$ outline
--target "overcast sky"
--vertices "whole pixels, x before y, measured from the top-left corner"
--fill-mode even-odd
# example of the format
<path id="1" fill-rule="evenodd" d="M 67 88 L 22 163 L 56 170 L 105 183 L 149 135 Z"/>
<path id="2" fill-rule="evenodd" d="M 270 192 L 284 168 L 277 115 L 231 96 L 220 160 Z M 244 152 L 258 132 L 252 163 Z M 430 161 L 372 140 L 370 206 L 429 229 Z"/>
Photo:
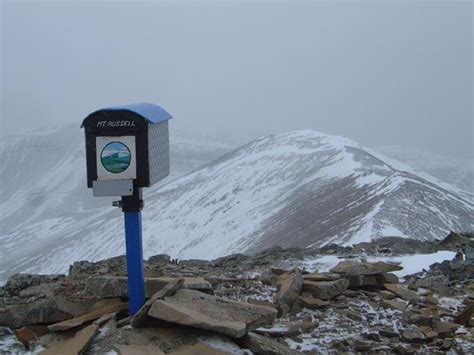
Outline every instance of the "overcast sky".
<path id="1" fill-rule="evenodd" d="M 471 1 L 404 2 L 314 2 L 283 1 L 279 2 L 145 2 L 25 2 L 0 0 L 2 4 L 1 45 L 2 74 L 1 109 L 1 134 L 34 129 L 62 122 L 80 122 L 90 111 L 111 105 L 135 102 L 151 102 L 161 105 L 175 117 L 172 128 L 224 137 L 252 138 L 259 135 L 308 128 L 328 133 L 346 135 L 368 146 L 401 145 L 457 156 L 474 156 L 473 135 L 473 6 Z"/>

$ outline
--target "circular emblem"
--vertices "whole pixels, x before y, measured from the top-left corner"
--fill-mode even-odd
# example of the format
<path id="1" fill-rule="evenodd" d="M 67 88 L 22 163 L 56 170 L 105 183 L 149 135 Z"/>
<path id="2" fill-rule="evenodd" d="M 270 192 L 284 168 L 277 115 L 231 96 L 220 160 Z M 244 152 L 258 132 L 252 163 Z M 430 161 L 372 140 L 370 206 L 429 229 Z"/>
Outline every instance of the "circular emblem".
<path id="1" fill-rule="evenodd" d="M 131 161 L 131 155 L 130 151 L 126 145 L 120 142 L 111 142 L 106 145 L 103 149 L 101 153 L 101 162 L 104 168 L 108 171 L 116 174 L 124 172 L 129 166 Z"/>

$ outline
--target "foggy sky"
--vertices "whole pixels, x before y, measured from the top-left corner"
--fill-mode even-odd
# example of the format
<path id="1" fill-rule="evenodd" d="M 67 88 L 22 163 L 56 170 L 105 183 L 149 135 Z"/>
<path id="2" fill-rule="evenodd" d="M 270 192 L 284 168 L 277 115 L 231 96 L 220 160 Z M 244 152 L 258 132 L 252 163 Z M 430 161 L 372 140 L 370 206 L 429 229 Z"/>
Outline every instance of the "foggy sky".
<path id="1" fill-rule="evenodd" d="M 161 105 L 175 117 L 171 128 L 223 137 L 247 138 L 296 129 L 309 129 L 348 136 L 367 146 L 388 145 L 406 145 L 444 154 L 468 157 L 474 156 L 473 119 L 472 21 L 473 7 L 471 2 L 288 2 L 133 2 L 3 2 L 1 32 L 1 134 L 14 133 L 64 122 L 80 122 L 92 110 L 113 105 L 136 102 L 151 102 Z"/>

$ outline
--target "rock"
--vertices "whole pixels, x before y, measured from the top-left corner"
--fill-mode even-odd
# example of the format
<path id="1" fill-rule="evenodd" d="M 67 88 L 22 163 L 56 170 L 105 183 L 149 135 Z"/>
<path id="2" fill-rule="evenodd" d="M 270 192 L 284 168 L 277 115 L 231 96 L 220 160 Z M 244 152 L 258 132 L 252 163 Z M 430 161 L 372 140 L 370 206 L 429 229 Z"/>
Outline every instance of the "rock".
<path id="1" fill-rule="evenodd" d="M 51 283 L 57 282 L 65 278 L 65 275 L 45 275 L 23 274 L 15 274 L 9 278 L 7 282 L 3 288 L 5 292 L 11 296 L 19 296 L 22 291 L 28 288 L 42 284 Z"/>
<path id="2" fill-rule="evenodd" d="M 382 299 L 389 300 L 396 298 L 396 295 L 390 291 L 382 290 L 378 292 L 380 293 L 379 294 Z"/>
<path id="3" fill-rule="evenodd" d="M 165 354 L 160 348 L 156 346 L 138 345 L 118 345 L 116 344 L 112 346 L 113 350 L 120 355 L 165 355 Z"/>
<path id="4" fill-rule="evenodd" d="M 58 331 L 64 331 L 81 325 L 89 321 L 95 320 L 100 318 L 104 316 L 106 320 L 110 319 L 112 314 L 123 311 L 127 309 L 128 305 L 127 303 L 119 303 L 85 314 L 75 318 L 66 320 L 58 323 L 53 324 L 48 326 L 49 331 L 57 332 Z"/>
<path id="5" fill-rule="evenodd" d="M 474 303 L 470 303 L 455 317 L 454 322 L 461 325 L 469 326 L 469 322 L 472 318 L 474 313 Z"/>
<path id="6" fill-rule="evenodd" d="M 127 277 L 103 276 L 100 277 L 96 277 L 88 278 L 86 284 L 85 288 L 83 292 L 84 295 L 93 296 L 99 298 L 112 298 L 119 297 L 124 298 L 128 297 L 128 288 Z"/>
<path id="7" fill-rule="evenodd" d="M 404 311 L 403 320 L 408 324 L 426 325 L 430 325 L 432 324 L 433 314 L 431 310 L 425 308 L 413 307 Z"/>
<path id="8" fill-rule="evenodd" d="M 437 332 L 441 338 L 451 337 L 454 333 L 458 326 L 458 325 L 455 324 L 450 322 L 443 322 L 437 321 L 439 322 L 435 322 L 433 326 L 433 330 Z"/>
<path id="9" fill-rule="evenodd" d="M 304 280 L 313 281 L 333 281 L 342 278 L 341 275 L 334 273 L 327 272 L 323 272 L 321 273 L 315 273 L 307 274 L 303 275 Z"/>
<path id="10" fill-rule="evenodd" d="M 356 275 L 354 276 L 348 276 L 349 282 L 349 288 L 353 289 L 366 288 L 370 288 L 377 287 L 379 284 L 377 277 L 377 275 Z"/>
<path id="11" fill-rule="evenodd" d="M 285 320 L 280 321 L 270 328 L 266 328 L 262 327 L 255 329 L 254 332 L 263 335 L 267 335 L 273 337 L 290 337 L 295 336 L 301 333 L 305 333 L 311 329 L 312 329 L 318 324 L 313 322 L 311 316 L 306 318 L 297 320 Z"/>
<path id="12" fill-rule="evenodd" d="M 162 288 L 152 296 L 136 314 L 131 317 L 130 322 L 131 326 L 137 328 L 146 325 L 149 318 L 148 313 L 153 303 L 159 299 L 163 299 L 166 297 L 171 296 L 179 289 L 183 286 L 184 281 L 181 277 L 180 279 L 177 278 L 170 281 L 166 286 Z"/>
<path id="13" fill-rule="evenodd" d="M 81 354 L 87 349 L 95 335 L 96 335 L 99 329 L 98 325 L 93 324 L 88 326 L 80 331 L 76 333 L 74 337 L 59 343 L 56 343 L 46 350 L 39 353 L 39 354 L 44 355 L 76 355 Z"/>
<path id="14" fill-rule="evenodd" d="M 271 326 L 276 318 L 277 311 L 272 308 L 234 301 L 209 295 L 195 290 L 180 289 L 172 297 L 167 297 L 163 300 L 157 300 L 152 306 L 149 311 L 149 316 L 165 321 L 169 322 L 217 332 L 228 335 L 235 338 L 240 338 L 248 331 L 264 326 Z"/>
<path id="15" fill-rule="evenodd" d="M 415 292 L 413 291 L 396 284 L 384 284 L 384 287 L 389 291 L 390 291 L 395 294 L 399 297 L 407 301 L 420 301 L 421 297 Z"/>
<path id="16" fill-rule="evenodd" d="M 419 328 L 428 339 L 433 339 L 438 337 L 438 333 L 435 331 L 429 326 L 423 325 L 424 326 L 420 326 Z"/>
<path id="17" fill-rule="evenodd" d="M 13 329 L 29 325 L 54 323 L 74 317 L 74 307 L 69 307 L 68 302 L 63 302 L 63 298 L 50 298 L 19 305 L 7 308 L 0 312 L 0 325 L 6 326 Z"/>
<path id="18" fill-rule="evenodd" d="M 339 280 L 329 281 L 322 281 L 318 282 L 310 281 L 304 281 L 303 286 L 303 290 L 309 292 L 316 298 L 324 300 L 328 300 L 341 294 L 348 288 L 349 284 L 349 280 L 344 278 Z"/>
<path id="19" fill-rule="evenodd" d="M 126 277 L 104 276 L 99 277 L 92 277 L 87 280 L 83 294 L 100 298 L 120 297 L 124 298 L 128 297 L 128 285 Z M 146 298 L 149 298 L 176 278 L 162 277 L 157 278 L 145 278 Z M 199 290 L 212 292 L 212 284 L 201 277 L 186 277 L 184 278 L 183 288 Z"/>
<path id="20" fill-rule="evenodd" d="M 48 330 L 46 326 L 26 326 L 28 327 L 23 327 L 14 331 L 15 335 L 20 342 L 24 345 L 26 349 L 31 349 L 30 344 L 36 342 L 38 338 L 42 336 L 43 335 L 48 333 Z"/>
<path id="21" fill-rule="evenodd" d="M 382 303 L 382 305 L 388 308 L 396 309 L 397 310 L 403 312 L 405 309 L 408 303 L 398 298 L 394 299 L 388 300 L 383 300 Z"/>
<path id="22" fill-rule="evenodd" d="M 45 283 L 33 286 L 32 286 L 20 291 L 20 296 L 23 297 L 29 297 L 41 295 L 42 296 L 48 297 L 52 297 L 59 293 L 66 288 L 65 287 L 65 286 L 61 284 L 57 283 Z"/>
<path id="23" fill-rule="evenodd" d="M 244 348 L 251 350 L 254 354 L 259 355 L 296 355 L 297 353 L 285 345 L 278 342 L 270 338 L 254 333 L 250 332 L 239 340 L 239 344 Z"/>
<path id="24" fill-rule="evenodd" d="M 392 330 L 390 329 L 384 328 L 379 330 L 379 334 L 384 337 L 391 338 L 397 338 L 401 335 L 399 333 Z"/>
<path id="25" fill-rule="evenodd" d="M 397 284 L 399 283 L 399 279 L 395 274 L 391 273 L 384 273 L 377 275 L 377 280 L 380 285 L 382 285 L 388 283 L 393 283 Z"/>
<path id="26" fill-rule="evenodd" d="M 321 300 L 312 296 L 312 294 L 306 292 L 302 292 L 304 293 L 299 297 L 299 300 L 303 306 L 309 309 L 321 309 L 326 308 L 331 304 L 327 301 Z"/>
<path id="27" fill-rule="evenodd" d="M 421 343 L 426 341 L 426 337 L 421 330 L 417 327 L 415 328 L 408 328 L 403 331 L 402 336 L 402 340 L 408 343 Z"/>
<path id="28" fill-rule="evenodd" d="M 334 267 L 329 272 L 340 274 L 344 276 L 372 275 L 380 274 L 398 270 L 402 270 L 401 266 L 394 264 L 390 264 L 382 262 L 373 262 L 375 263 L 367 262 L 345 261 L 341 261 Z"/>
<path id="29" fill-rule="evenodd" d="M 290 273 L 285 273 L 279 276 L 278 276 L 276 285 L 277 289 L 277 292 L 274 297 L 274 302 L 277 306 L 279 310 L 279 315 L 286 316 L 293 306 L 293 305 L 298 298 L 302 290 L 303 282 L 301 271 L 297 268 L 294 272 Z"/>
<path id="30" fill-rule="evenodd" d="M 202 343 L 198 343 L 193 346 L 189 346 L 170 353 L 172 355 L 223 355 L 230 354 L 230 353 L 222 351 L 204 344 Z"/>

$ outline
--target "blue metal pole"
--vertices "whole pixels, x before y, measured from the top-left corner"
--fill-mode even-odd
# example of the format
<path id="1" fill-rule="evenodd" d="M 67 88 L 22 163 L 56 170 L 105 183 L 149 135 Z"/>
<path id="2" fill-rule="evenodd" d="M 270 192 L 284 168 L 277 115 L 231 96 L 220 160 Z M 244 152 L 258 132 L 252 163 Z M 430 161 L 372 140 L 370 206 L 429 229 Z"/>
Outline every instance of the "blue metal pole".
<path id="1" fill-rule="evenodd" d="M 142 235 L 141 212 L 124 212 L 125 226 L 126 248 L 127 260 L 128 282 L 129 308 L 129 314 L 132 315 L 136 314 L 140 308 L 145 304 L 145 285 L 143 259 Z"/>

